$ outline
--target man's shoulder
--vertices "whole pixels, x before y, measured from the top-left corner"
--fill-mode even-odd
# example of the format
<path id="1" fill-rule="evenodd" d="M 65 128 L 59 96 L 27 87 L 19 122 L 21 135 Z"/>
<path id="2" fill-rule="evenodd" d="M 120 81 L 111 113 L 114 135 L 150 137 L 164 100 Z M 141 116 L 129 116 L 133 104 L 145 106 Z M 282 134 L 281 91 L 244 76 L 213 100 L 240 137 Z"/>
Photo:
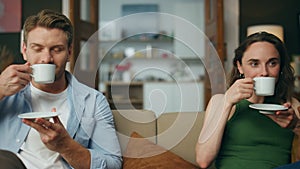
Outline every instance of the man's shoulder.
<path id="1" fill-rule="evenodd" d="M 68 80 L 71 87 L 71 88 L 77 92 L 88 93 L 93 93 L 102 94 L 102 93 L 94 88 L 91 87 L 77 80 L 77 78 L 72 74 L 68 72 L 67 75 Z"/>

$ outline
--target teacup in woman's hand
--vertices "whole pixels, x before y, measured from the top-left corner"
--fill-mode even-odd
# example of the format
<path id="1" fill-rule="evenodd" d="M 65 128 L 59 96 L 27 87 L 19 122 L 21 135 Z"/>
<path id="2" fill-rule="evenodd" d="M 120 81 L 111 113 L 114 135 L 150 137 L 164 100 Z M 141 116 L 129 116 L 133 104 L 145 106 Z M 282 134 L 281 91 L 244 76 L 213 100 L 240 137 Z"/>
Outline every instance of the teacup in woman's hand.
<path id="1" fill-rule="evenodd" d="M 252 79 L 255 81 L 254 88 L 256 95 L 261 96 L 270 96 L 274 95 L 275 85 L 275 78 L 273 77 L 256 77 Z"/>

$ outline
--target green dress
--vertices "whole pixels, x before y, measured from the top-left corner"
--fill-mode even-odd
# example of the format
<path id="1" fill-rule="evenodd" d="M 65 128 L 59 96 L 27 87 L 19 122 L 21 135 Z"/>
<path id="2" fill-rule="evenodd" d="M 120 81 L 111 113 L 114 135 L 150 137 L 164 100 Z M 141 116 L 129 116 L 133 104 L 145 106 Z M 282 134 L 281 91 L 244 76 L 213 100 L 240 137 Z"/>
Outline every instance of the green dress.
<path id="1" fill-rule="evenodd" d="M 230 120 L 227 122 L 222 141 L 221 147 L 216 159 L 216 167 L 219 169 L 271 169 L 278 166 L 290 163 L 291 159 L 291 152 L 292 142 L 294 134 L 291 130 L 282 128 L 276 123 L 268 117 L 262 114 L 257 110 L 249 108 L 250 102 L 246 100 L 241 100 L 236 106 L 236 111 Z"/>

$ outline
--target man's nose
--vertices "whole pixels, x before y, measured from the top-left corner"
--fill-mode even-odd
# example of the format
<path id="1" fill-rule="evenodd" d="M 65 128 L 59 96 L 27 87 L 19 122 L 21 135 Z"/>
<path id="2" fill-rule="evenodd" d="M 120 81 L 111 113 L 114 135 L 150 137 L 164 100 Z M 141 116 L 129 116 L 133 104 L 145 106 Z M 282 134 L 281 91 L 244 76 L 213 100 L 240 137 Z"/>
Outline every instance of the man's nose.
<path id="1" fill-rule="evenodd" d="M 53 57 L 50 51 L 46 51 L 42 54 L 41 59 L 41 63 L 49 63 L 53 62 Z"/>

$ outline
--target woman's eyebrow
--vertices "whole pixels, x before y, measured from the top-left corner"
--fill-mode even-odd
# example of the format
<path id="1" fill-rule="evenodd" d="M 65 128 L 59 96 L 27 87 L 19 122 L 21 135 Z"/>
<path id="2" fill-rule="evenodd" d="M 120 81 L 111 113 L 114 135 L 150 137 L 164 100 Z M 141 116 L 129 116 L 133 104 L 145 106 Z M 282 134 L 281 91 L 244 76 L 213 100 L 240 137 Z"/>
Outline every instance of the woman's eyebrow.
<path id="1" fill-rule="evenodd" d="M 258 59 L 250 59 L 246 62 L 258 62 L 260 60 Z"/>
<path id="2" fill-rule="evenodd" d="M 276 57 L 268 59 L 271 61 L 276 60 L 281 60 L 279 58 Z"/>

